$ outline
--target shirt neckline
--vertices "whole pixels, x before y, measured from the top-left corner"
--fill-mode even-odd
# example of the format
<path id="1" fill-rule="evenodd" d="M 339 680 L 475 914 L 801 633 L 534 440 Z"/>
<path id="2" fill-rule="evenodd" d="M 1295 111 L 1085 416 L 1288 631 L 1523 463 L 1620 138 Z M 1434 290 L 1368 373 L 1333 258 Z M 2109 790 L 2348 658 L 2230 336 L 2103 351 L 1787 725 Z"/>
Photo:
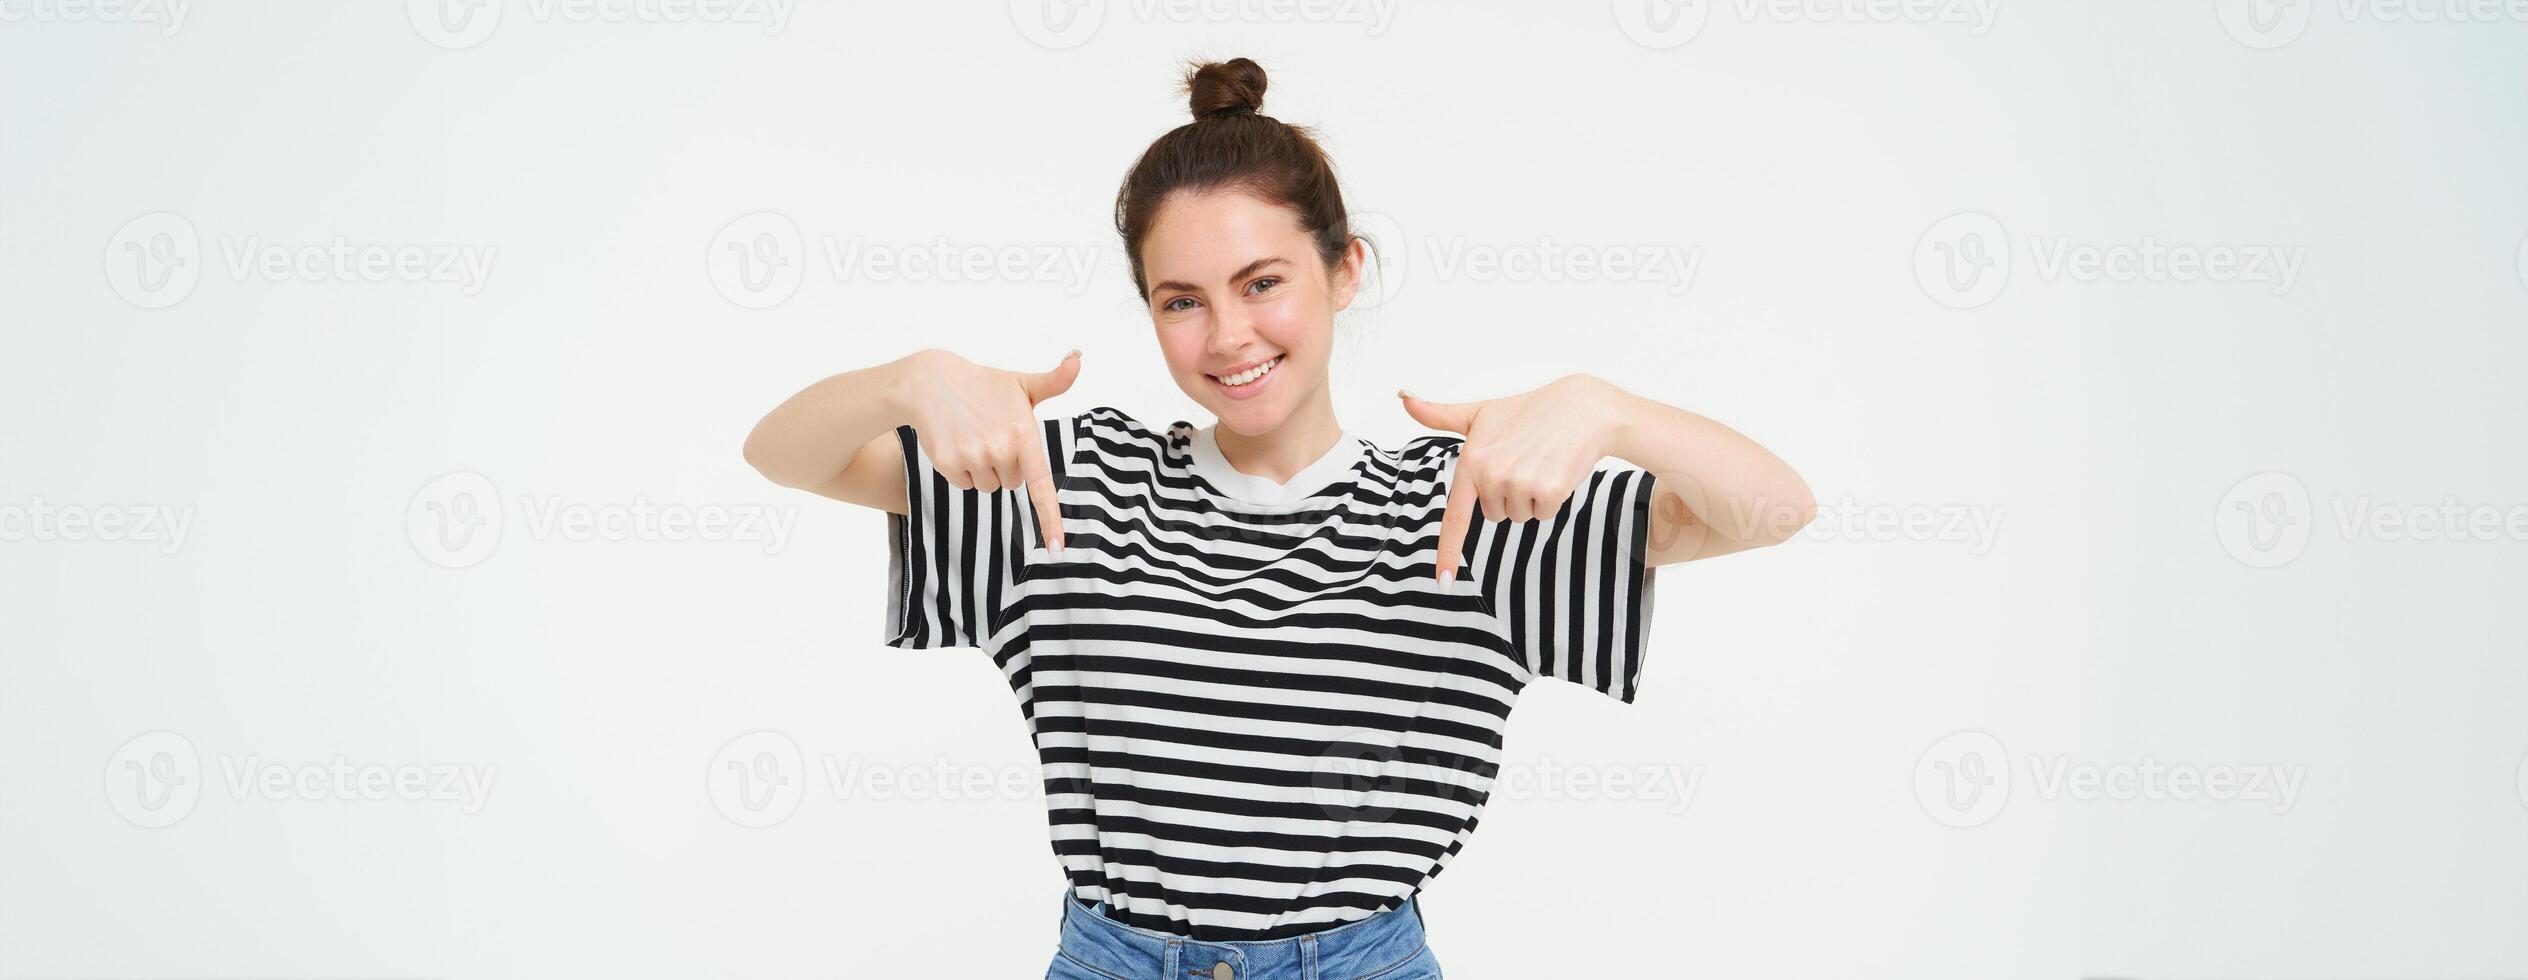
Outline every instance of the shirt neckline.
<path id="1" fill-rule="evenodd" d="M 1216 422 L 1194 430 L 1189 437 L 1188 466 L 1221 496 L 1237 503 L 1270 506 L 1286 505 L 1315 498 L 1347 476 L 1367 448 L 1366 443 L 1344 428 L 1329 449 L 1286 482 L 1279 484 L 1265 477 L 1243 473 L 1229 463 L 1216 445 Z"/>

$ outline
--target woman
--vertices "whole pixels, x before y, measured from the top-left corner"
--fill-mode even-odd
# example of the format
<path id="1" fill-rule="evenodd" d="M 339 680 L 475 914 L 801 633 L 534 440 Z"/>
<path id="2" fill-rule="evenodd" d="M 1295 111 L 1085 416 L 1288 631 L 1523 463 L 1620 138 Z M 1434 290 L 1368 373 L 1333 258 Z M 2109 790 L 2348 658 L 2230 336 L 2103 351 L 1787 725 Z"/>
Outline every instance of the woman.
<path id="1" fill-rule="evenodd" d="M 1781 542 L 1812 516 L 1807 486 L 1767 450 L 1722 425 L 1579 374 L 1496 400 L 1444 405 L 1399 392 L 1406 412 L 1439 431 L 1391 450 L 1350 435 L 1335 418 L 1327 385 L 1334 316 L 1354 299 L 1364 260 L 1327 158 L 1305 131 L 1258 113 L 1265 73 L 1243 58 L 1190 74 L 1192 121 L 1155 140 L 1121 185 L 1116 223 L 1171 374 L 1217 422 L 1155 427 L 1111 406 L 1039 421 L 1035 406 L 1069 389 L 1081 367 L 1076 349 L 1050 372 L 1001 371 L 937 349 L 821 381 L 776 407 L 749 436 L 745 455 L 770 480 L 891 513 L 889 646 L 982 648 L 995 658 L 1022 703 L 1046 775 L 1052 844 L 1071 880 L 1052 977 L 1409 978 L 1439 975 L 1414 896 L 1467 841 L 1497 773 L 1502 727 L 1519 690 L 1536 677 L 1557 677 L 1630 703 L 1639 682 L 1657 566 Z"/>

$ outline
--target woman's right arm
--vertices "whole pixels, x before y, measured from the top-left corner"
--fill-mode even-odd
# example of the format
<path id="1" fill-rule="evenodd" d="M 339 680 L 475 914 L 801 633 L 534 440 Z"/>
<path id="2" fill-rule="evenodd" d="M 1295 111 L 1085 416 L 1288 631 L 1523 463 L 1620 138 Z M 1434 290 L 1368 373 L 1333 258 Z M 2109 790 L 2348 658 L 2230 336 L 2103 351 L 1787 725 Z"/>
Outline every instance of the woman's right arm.
<path id="1" fill-rule="evenodd" d="M 947 350 L 929 349 L 886 363 L 829 377 L 797 393 L 773 409 L 753 428 L 744 445 L 745 460 L 773 482 L 897 514 L 907 513 L 903 449 L 894 429 L 910 423 L 920 435 L 936 470 L 957 488 L 989 490 L 1028 485 L 1050 548 L 1059 549 L 1059 523 L 1036 404 L 1068 390 L 1079 369 L 1077 350 L 1050 372 L 1010 372 L 974 364 Z"/>

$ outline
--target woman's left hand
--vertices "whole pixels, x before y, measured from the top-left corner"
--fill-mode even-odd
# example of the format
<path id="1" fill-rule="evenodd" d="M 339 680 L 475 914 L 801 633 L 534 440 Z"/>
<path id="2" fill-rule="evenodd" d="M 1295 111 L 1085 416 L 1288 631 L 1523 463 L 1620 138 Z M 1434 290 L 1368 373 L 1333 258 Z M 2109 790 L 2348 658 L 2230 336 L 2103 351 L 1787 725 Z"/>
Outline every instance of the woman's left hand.
<path id="1" fill-rule="evenodd" d="M 1399 390 L 1406 411 L 1427 427 L 1463 435 L 1438 543 L 1437 574 L 1443 586 L 1454 577 L 1476 503 L 1487 521 L 1526 521 L 1553 516 L 1618 442 L 1613 427 L 1631 415 L 1624 403 L 1635 396 L 1586 374 L 1571 374 L 1523 394 L 1475 402 L 1439 403 Z"/>

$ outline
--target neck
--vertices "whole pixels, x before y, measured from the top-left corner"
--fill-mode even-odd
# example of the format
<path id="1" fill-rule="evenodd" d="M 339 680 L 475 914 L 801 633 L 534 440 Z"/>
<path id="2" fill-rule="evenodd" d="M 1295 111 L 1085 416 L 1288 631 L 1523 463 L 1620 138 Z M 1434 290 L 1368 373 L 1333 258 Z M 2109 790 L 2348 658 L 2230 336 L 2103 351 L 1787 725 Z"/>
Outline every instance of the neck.
<path id="1" fill-rule="evenodd" d="M 1222 457 L 1239 472 L 1285 484 L 1332 449 L 1343 432 L 1328 400 L 1316 399 L 1299 409 L 1272 430 L 1248 436 L 1223 425 L 1214 425 L 1214 436 Z"/>

